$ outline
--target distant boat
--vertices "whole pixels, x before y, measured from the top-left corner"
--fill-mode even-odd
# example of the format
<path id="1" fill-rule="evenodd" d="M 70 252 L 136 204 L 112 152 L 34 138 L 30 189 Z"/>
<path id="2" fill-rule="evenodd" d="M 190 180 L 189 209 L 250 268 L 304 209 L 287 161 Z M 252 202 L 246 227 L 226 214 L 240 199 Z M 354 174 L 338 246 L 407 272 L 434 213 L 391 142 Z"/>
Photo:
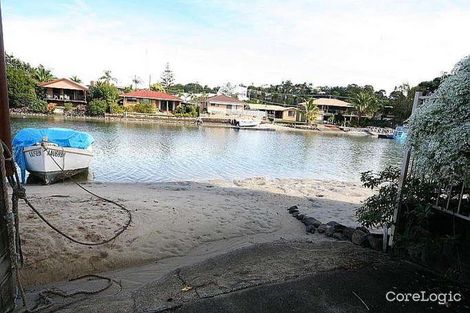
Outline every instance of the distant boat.
<path id="1" fill-rule="evenodd" d="M 397 126 L 393 134 L 393 138 L 399 141 L 403 141 L 407 139 L 406 138 L 408 133 L 408 127 L 406 126 Z"/>
<path id="2" fill-rule="evenodd" d="M 397 126 L 393 132 L 394 133 L 380 133 L 378 134 L 378 138 L 385 139 L 394 139 L 400 141 L 404 141 L 406 138 L 408 131 L 408 130 L 407 126 Z"/>
<path id="3" fill-rule="evenodd" d="M 88 170 L 93 157 L 92 145 L 93 139 L 89 134 L 68 129 L 53 128 L 45 129 L 34 129 L 30 128 L 21 130 L 15 137 L 13 142 L 15 151 L 15 158 L 22 172 L 23 183 L 25 176 L 25 169 L 32 175 L 41 179 L 46 185 L 75 175 Z"/>
<path id="4" fill-rule="evenodd" d="M 254 120 L 236 120 L 235 125 L 241 128 L 246 127 L 255 127 L 260 125 L 260 121 Z"/>

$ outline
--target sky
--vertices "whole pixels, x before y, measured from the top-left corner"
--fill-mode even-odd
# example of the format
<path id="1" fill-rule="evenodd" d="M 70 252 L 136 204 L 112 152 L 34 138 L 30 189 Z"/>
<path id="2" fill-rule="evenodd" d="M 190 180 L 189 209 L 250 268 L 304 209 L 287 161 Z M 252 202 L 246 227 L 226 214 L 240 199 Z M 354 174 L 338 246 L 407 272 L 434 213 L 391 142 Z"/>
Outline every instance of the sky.
<path id="1" fill-rule="evenodd" d="M 100 77 L 104 70 L 111 70 L 121 86 L 129 85 L 135 75 L 143 80 L 141 87 L 148 85 L 148 81 L 157 82 L 168 61 L 178 83 L 196 82 L 213 86 L 219 86 L 228 82 L 248 85 L 276 84 L 288 79 L 295 83 L 309 82 L 316 86 L 342 86 L 352 83 L 361 85 L 370 84 L 377 89 L 393 90 L 394 86 L 404 83 L 416 84 L 450 71 L 455 63 L 470 53 L 470 0 L 294 0 L 290 1 L 266 0 L 143 0 L 139 1 L 109 0 L 1 0 L 6 51 L 34 65 L 43 64 L 59 77 L 79 76 L 85 84 Z"/>

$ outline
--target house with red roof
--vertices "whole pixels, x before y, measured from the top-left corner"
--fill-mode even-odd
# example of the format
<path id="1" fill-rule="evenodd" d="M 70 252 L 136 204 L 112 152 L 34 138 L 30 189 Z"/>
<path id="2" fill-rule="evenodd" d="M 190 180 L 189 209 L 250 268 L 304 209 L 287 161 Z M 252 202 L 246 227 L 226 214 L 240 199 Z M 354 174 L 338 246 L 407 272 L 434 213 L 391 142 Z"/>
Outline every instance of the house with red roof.
<path id="1" fill-rule="evenodd" d="M 235 115 L 240 114 L 244 110 L 245 102 L 241 101 L 236 98 L 231 97 L 223 95 L 217 95 L 207 99 L 202 105 L 202 110 L 209 114 L 216 115 Z"/>
<path id="2" fill-rule="evenodd" d="M 155 106 L 156 110 L 162 112 L 174 112 L 179 105 L 181 104 L 182 100 L 175 96 L 162 92 L 144 89 L 140 90 L 137 90 L 122 94 L 120 95 L 123 107 L 128 107 L 136 105 L 138 103 L 149 103 Z"/>

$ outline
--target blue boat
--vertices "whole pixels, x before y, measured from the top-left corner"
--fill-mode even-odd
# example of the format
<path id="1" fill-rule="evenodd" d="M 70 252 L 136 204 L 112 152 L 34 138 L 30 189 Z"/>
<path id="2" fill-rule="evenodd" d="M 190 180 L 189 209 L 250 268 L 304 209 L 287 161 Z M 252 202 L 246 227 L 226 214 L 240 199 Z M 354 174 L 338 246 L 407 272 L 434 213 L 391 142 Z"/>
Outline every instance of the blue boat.
<path id="1" fill-rule="evenodd" d="M 401 142 L 405 141 L 408 133 L 408 127 L 406 126 L 397 126 L 393 134 L 393 139 L 397 140 Z"/>

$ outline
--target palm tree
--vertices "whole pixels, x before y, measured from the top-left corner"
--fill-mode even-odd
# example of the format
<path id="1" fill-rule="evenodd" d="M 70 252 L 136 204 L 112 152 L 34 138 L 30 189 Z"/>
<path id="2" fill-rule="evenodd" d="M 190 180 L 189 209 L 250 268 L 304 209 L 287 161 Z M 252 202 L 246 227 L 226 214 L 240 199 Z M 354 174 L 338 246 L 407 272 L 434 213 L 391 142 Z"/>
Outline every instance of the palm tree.
<path id="1" fill-rule="evenodd" d="M 308 126 L 309 125 L 313 124 L 311 123 L 317 120 L 319 115 L 320 115 L 320 111 L 318 107 L 315 102 L 315 99 L 312 98 L 303 104 L 303 113 L 305 114 Z"/>
<path id="2" fill-rule="evenodd" d="M 154 91 L 165 92 L 166 92 L 165 89 L 161 83 L 155 83 L 150 86 L 150 90 Z"/>
<path id="3" fill-rule="evenodd" d="M 139 77 L 137 77 L 136 74 L 132 80 L 133 85 L 134 83 L 134 89 L 137 89 L 137 86 L 142 83 L 142 79 Z"/>
<path id="4" fill-rule="evenodd" d="M 355 97 L 353 99 L 352 103 L 357 113 L 358 119 L 358 124 L 360 124 L 361 118 L 365 115 L 369 114 L 373 114 L 377 111 L 378 107 L 378 102 L 376 97 L 372 94 L 367 92 L 362 91 L 357 93 Z"/>
<path id="5" fill-rule="evenodd" d="M 41 63 L 35 70 L 34 75 L 35 79 L 40 82 L 46 82 L 54 79 L 54 77 L 49 69 L 46 69 Z"/>
<path id="6" fill-rule="evenodd" d="M 105 82 L 105 83 L 109 84 L 113 82 L 116 83 L 117 81 L 117 79 L 112 76 L 111 70 L 105 70 L 103 74 L 99 79 L 99 81 Z"/>
<path id="7" fill-rule="evenodd" d="M 71 80 L 77 83 L 81 83 L 82 81 L 78 76 L 74 75 L 70 77 L 70 81 Z"/>

